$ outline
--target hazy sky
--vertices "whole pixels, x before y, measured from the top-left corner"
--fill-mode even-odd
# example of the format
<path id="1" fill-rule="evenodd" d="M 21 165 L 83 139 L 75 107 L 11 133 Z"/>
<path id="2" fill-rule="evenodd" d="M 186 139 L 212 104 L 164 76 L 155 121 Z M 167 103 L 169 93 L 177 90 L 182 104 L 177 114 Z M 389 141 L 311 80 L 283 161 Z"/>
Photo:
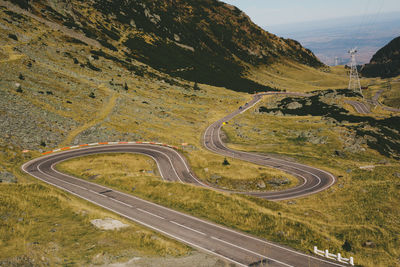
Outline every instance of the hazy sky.
<path id="1" fill-rule="evenodd" d="M 400 0 L 222 0 L 222 1 L 236 6 L 249 15 L 254 22 L 260 26 L 266 26 L 280 24 L 286 24 L 296 22 L 319 20 L 352 16 L 369 16 L 373 19 L 378 15 L 389 12 L 400 11 Z"/>

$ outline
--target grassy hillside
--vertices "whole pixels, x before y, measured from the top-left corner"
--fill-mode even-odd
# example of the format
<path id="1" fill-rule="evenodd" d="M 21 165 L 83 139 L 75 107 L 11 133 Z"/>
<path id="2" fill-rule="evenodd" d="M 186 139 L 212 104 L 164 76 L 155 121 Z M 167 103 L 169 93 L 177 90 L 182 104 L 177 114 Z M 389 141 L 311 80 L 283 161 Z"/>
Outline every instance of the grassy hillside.
<path id="1" fill-rule="evenodd" d="M 366 77 L 374 77 L 389 78 L 398 76 L 400 73 L 400 37 L 396 37 L 391 41 L 383 47 L 376 52 L 371 59 L 369 64 L 364 65 L 361 71 L 361 74 Z"/>
<path id="2" fill-rule="evenodd" d="M 288 61 L 281 61 L 283 62 L 274 63 L 266 67 L 251 67 L 247 73 L 248 78 L 260 83 L 265 84 L 273 88 L 280 88 L 278 89 L 294 92 L 305 92 L 317 90 L 332 89 L 339 89 L 346 88 L 348 84 L 348 75 L 345 68 L 342 66 L 331 67 L 317 69 Z"/>
<path id="3" fill-rule="evenodd" d="M 400 169 L 399 164 L 394 162 L 381 163 L 371 170 L 361 170 L 358 165 L 368 161 L 354 161 L 336 160 L 327 167 L 325 161 L 310 161 L 315 165 L 323 163 L 324 167 L 340 177 L 338 185 L 324 192 L 302 199 L 281 202 L 277 203 L 241 195 L 227 194 L 185 184 L 164 182 L 152 175 L 141 176 L 137 166 L 133 163 L 136 156 L 123 156 L 99 155 L 84 157 L 64 162 L 56 167 L 61 171 L 117 189 L 181 211 L 290 246 L 309 253 L 314 245 L 354 257 L 358 266 L 390 266 L 397 263 L 399 241 L 394 234 L 400 230 L 395 218 L 399 210 L 398 184 L 396 174 Z M 350 249 L 344 251 L 343 246 L 346 241 L 350 243 Z M 89 163 L 95 170 L 86 170 Z M 288 153 L 281 153 L 281 156 L 294 156 Z M 303 158 L 296 157 L 302 161 L 311 163 Z M 93 181 L 93 174 L 98 175 Z M 130 164 L 125 160 L 131 158 Z M 135 186 L 135 192 L 130 190 Z"/>
<path id="4" fill-rule="evenodd" d="M 252 22 L 249 17 L 237 8 L 215 0 L 188 1 L 174 0 L 141 1 L 133 0 L 125 1 L 97 0 L 93 1 L 71 1 L 65 4 L 54 1 L 26 1 L 21 6 L 30 10 L 35 14 L 82 33 L 88 38 L 95 39 L 98 44 L 114 52 L 119 52 L 123 61 L 136 59 L 158 70 L 169 74 L 175 77 L 180 77 L 193 81 L 225 87 L 239 91 L 250 92 L 271 89 L 267 86 L 253 81 L 244 76 L 248 68 L 246 64 L 264 66 L 284 59 L 314 67 L 324 66 L 309 50 L 304 48 L 297 42 L 293 40 L 280 38 L 263 30 Z"/>
<path id="5" fill-rule="evenodd" d="M 0 161 L 2 174 L 5 170 L 13 170 L 19 182 L 13 183 L 0 183 L 0 266 L 54 266 L 58 265 L 79 266 L 93 264 L 106 264 L 118 261 L 126 261 L 135 257 L 185 256 L 192 250 L 177 242 L 144 228 L 121 217 L 53 187 L 40 183 L 36 179 L 22 174 L 17 168 L 29 158 L 24 154 L 15 151 L 10 147 L 1 147 Z M 114 218 L 128 225 L 128 227 L 118 230 L 107 231 L 96 228 L 90 223 L 92 219 Z"/>
<path id="6" fill-rule="evenodd" d="M 139 60 L 143 55 L 124 48 L 124 41 L 128 40 L 127 32 L 139 33 L 140 29 L 134 29 L 123 23 L 105 23 L 103 29 L 94 24 L 97 19 L 111 19 L 101 13 L 88 8 L 88 2 L 74 2 L 74 7 L 83 17 L 79 27 L 68 23 L 70 5 L 62 9 L 52 1 L 45 5 L 40 1 L 35 1 L 33 10 L 37 16 L 21 12 L 0 0 L 0 117 L 0 180 L 1 220 L 0 263 L 17 265 L 39 262 L 63 265 L 80 265 L 121 261 L 139 255 L 148 255 L 157 257 L 186 255 L 190 251 L 187 247 L 124 220 L 29 177 L 19 171 L 22 163 L 38 156 L 43 152 L 60 146 L 105 141 L 147 140 L 163 142 L 178 146 L 188 159 L 195 172 L 200 178 L 227 188 L 239 189 L 255 189 L 254 181 L 285 177 L 291 180 L 290 176 L 251 164 L 229 159 L 231 166 L 221 169 L 224 157 L 206 151 L 201 144 L 201 135 L 208 125 L 235 109 L 250 99 L 249 95 L 201 83 L 195 88 L 193 81 L 187 81 L 172 73 L 167 74 Z M 298 208 L 288 203 L 274 203 L 211 191 L 179 184 L 162 182 L 157 177 L 137 172 L 132 181 L 140 184 L 142 197 L 164 202 L 176 208 L 180 207 L 182 199 L 175 199 L 168 195 L 157 195 L 155 189 L 160 188 L 165 191 L 176 192 L 188 202 L 185 209 L 215 205 L 215 210 L 208 214 L 204 208 L 200 215 L 231 226 L 306 250 L 314 243 L 340 251 L 346 235 L 355 239 L 359 234 L 343 232 L 343 236 L 337 236 L 332 228 L 324 228 L 332 215 L 325 212 L 320 204 L 331 199 L 331 192 L 325 192 L 306 201 L 318 203 L 309 210 L 305 204 Z M 304 91 L 318 89 L 346 87 L 343 69 L 317 69 L 299 64 L 272 64 L 268 67 L 251 66 L 242 58 L 241 62 L 246 68 L 242 75 L 261 84 L 284 90 Z M 110 233 L 95 229 L 88 219 L 112 217 L 131 225 L 126 229 Z M 128 185 L 124 175 L 115 171 L 114 181 L 104 181 L 122 189 Z M 380 245 L 377 253 L 379 260 L 384 246 L 392 251 L 396 244 L 388 238 L 375 241 Z M 323 162 L 313 161 L 319 167 L 330 169 L 340 176 L 343 171 L 329 163 L 329 157 L 323 158 Z M 376 262 L 358 245 L 354 245 L 362 263 Z M 377 174 L 360 170 L 362 177 L 368 177 L 368 185 L 372 185 Z M 109 31 L 113 24 L 122 35 L 118 41 L 113 39 Z M 242 222 L 227 221 L 228 211 L 235 211 Z M 388 225 L 381 228 L 384 233 L 398 230 L 390 222 L 384 221 Z M 249 113 L 248 127 L 254 127 L 254 115 L 258 119 L 263 116 Z M 373 238 L 374 230 L 367 227 L 365 238 Z M 61 228 L 54 227 L 54 221 L 47 215 L 52 212 Z M 94 28 L 95 37 L 82 30 Z M 357 197 L 349 189 L 342 194 L 350 194 L 349 198 Z M 394 262 L 395 253 L 391 253 L 387 263 Z M 350 154 L 367 160 L 371 159 L 361 154 Z M 313 214 L 304 223 L 304 213 Z M 391 191 L 396 182 L 391 180 L 383 180 L 392 182 L 389 187 Z M 320 133 L 331 135 L 327 127 Z M 259 121 L 266 128 L 270 121 Z M 373 151 L 377 159 L 387 160 Z M 351 214 L 351 210 L 343 209 L 346 214 Z M 278 43 L 287 41 L 279 40 L 275 48 L 279 50 Z M 293 144 L 289 148 L 295 150 L 297 146 Z M 140 168 L 153 168 L 151 164 Z M 223 10 L 229 7 L 218 5 Z M 316 217 L 318 226 L 313 226 Z M 43 13 L 37 13 L 42 7 Z"/>
<path id="7" fill-rule="evenodd" d="M 333 108 L 345 108 L 353 116 L 359 116 L 351 107 L 342 104 L 345 96 L 336 96 L 331 92 L 319 98 L 328 106 L 315 111 L 314 116 L 299 113 L 302 109 L 315 106 L 304 104 L 296 108 L 280 105 L 285 102 L 285 97 L 268 97 L 250 112 L 242 114 L 223 128 L 230 140 L 229 147 L 241 150 L 255 152 L 289 158 L 330 171 L 338 177 L 338 184 L 325 192 L 293 201 L 286 212 L 289 217 L 302 215 L 314 225 L 324 222 L 324 227 L 318 231 L 330 242 L 334 240 L 347 241 L 352 245 L 349 253 L 353 255 L 357 263 L 366 266 L 396 266 L 400 255 L 399 242 L 394 233 L 399 232 L 399 225 L 395 219 L 400 211 L 399 185 L 400 165 L 395 158 L 399 150 L 391 157 L 385 156 L 384 149 L 399 149 L 398 135 L 392 135 L 394 144 L 387 146 L 383 140 L 373 145 L 376 140 L 365 134 L 358 135 L 357 128 L 377 133 L 381 130 L 387 130 L 391 127 L 398 127 L 398 123 L 394 122 L 387 126 L 379 126 L 375 129 L 373 125 L 349 120 L 334 119 L 329 114 Z M 363 116 L 368 121 L 370 116 L 381 120 L 397 118 L 382 110 L 375 109 L 374 114 Z M 390 140 L 389 135 L 382 134 L 382 138 Z M 336 251 L 345 251 L 340 246 Z"/>

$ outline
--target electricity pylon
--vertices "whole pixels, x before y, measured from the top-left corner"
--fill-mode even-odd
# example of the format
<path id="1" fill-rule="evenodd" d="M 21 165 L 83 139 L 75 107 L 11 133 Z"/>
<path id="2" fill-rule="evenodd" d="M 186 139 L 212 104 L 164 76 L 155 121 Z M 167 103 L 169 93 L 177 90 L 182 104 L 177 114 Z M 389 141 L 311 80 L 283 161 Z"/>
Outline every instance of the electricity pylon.
<path id="1" fill-rule="evenodd" d="M 361 89 L 361 87 L 357 69 L 357 65 L 355 55 L 357 51 L 356 48 L 354 48 L 348 51 L 348 52 L 351 56 L 350 71 L 350 75 L 348 89 L 359 93 L 363 96 Z"/>

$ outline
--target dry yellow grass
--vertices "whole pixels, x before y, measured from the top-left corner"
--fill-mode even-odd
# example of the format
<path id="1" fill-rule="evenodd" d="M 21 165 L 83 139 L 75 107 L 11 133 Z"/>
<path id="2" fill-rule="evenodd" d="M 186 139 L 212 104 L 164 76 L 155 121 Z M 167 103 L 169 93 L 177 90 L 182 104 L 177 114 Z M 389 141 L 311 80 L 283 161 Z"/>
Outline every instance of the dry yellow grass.
<path id="1" fill-rule="evenodd" d="M 117 99 L 117 95 L 108 88 L 103 85 L 100 85 L 99 88 L 103 89 L 109 96 L 99 111 L 98 114 L 92 114 L 93 118 L 79 127 L 70 132 L 61 145 L 61 146 L 69 144 L 74 140 L 77 135 L 91 127 L 92 127 L 101 122 L 109 115 L 112 111 L 116 104 Z"/>
<path id="2" fill-rule="evenodd" d="M 331 67 L 333 68 L 316 69 L 290 62 L 280 62 L 267 67 L 251 68 L 251 69 L 248 75 L 251 79 L 278 89 L 296 92 L 304 92 L 322 89 L 338 89 L 347 88 L 348 82 L 348 78 L 347 73 L 343 66 Z"/>
<path id="3" fill-rule="evenodd" d="M 69 161 L 68 164 L 62 162 L 61 166 L 68 166 L 68 170 L 71 171 L 75 169 L 80 170 L 85 177 L 90 177 L 94 181 L 97 179 L 111 179 L 114 177 L 125 177 L 125 179 L 136 179 L 157 178 L 161 179 L 157 166 L 154 160 L 150 157 L 138 154 L 132 154 L 128 153 L 124 154 L 111 153 L 109 154 L 102 154 Z M 89 168 L 82 170 L 83 163 L 86 163 Z"/>
<path id="4" fill-rule="evenodd" d="M 17 61 L 23 58 L 24 56 L 23 54 L 17 53 L 11 49 L 14 48 L 10 45 L 5 45 L 0 48 L 2 52 L 1 54 L 3 55 L 3 59 L 0 59 L 0 63 L 4 64 L 12 61 Z"/>
<path id="5" fill-rule="evenodd" d="M 351 254 L 356 258 L 356 263 L 368 266 L 397 266 L 400 253 L 398 238 L 393 238 L 393 234 L 400 231 L 400 226 L 394 218 L 399 214 L 400 200 L 398 193 L 399 184 L 396 177 L 400 172 L 400 164 L 394 160 L 383 156 L 375 151 L 363 146 L 364 151 L 346 151 L 346 145 L 342 142 L 346 137 L 346 130 L 340 125 L 336 126 L 328 124 L 319 117 L 303 116 L 275 116 L 261 113 L 257 114 L 245 113 L 233 119 L 231 123 L 223 127 L 230 140 L 229 146 L 235 149 L 265 153 L 270 153 L 283 157 L 289 157 L 301 162 L 332 172 L 338 177 L 338 183 L 326 191 L 304 198 L 296 200 L 296 205 L 288 206 L 286 212 L 290 218 L 304 217 L 304 222 L 308 222 L 313 225 L 325 225 L 320 231 L 329 242 L 329 250 L 333 243 L 348 240 L 352 247 Z M 326 144 L 314 144 L 306 139 L 298 138 L 300 132 L 311 133 L 316 136 L 326 137 Z M 384 111 L 375 110 L 372 116 L 388 116 Z M 345 150 L 344 155 L 340 156 L 336 155 L 336 150 Z M 359 168 L 370 165 L 376 166 L 369 170 Z M 373 244 L 371 248 L 364 244 L 370 240 Z M 246 133 L 246 138 L 239 137 L 238 133 Z M 270 100 L 266 99 L 259 105 L 264 105 Z M 344 251 L 340 246 L 335 251 Z M 333 241 L 332 235 L 337 239 Z"/>
<path id="6" fill-rule="evenodd" d="M 120 171 L 115 166 L 120 166 L 109 158 L 99 162 L 93 161 L 97 166 L 95 170 L 83 172 L 83 176 L 91 176 L 106 171 L 99 168 L 107 161 L 107 175 L 98 179 L 114 178 L 108 182 L 114 186 L 129 190 L 136 184 L 142 197 L 161 203 L 167 203 L 174 208 L 195 211 L 197 215 L 305 250 L 317 243 L 323 247 L 340 251 L 344 238 L 352 239 L 356 261 L 369 266 L 396 264 L 399 243 L 388 235 L 400 232 L 392 212 L 398 212 L 398 197 L 395 193 L 397 181 L 392 179 L 380 181 L 381 177 L 389 177 L 399 165 L 384 165 L 372 171 L 358 170 L 359 166 L 383 160 L 378 154 L 352 155 L 356 160 L 349 158 L 342 160 L 330 157 L 338 141 L 335 130 L 331 132 L 318 122 L 319 118 L 304 118 L 308 123 L 302 124 L 291 118 L 283 118 L 279 121 L 274 117 L 266 119 L 252 113 L 247 113 L 246 121 L 250 138 L 242 142 L 230 135 L 234 147 L 251 151 L 279 153 L 328 170 L 342 176 L 339 185 L 326 192 L 305 199 L 295 200 L 296 204 L 274 203 L 242 196 L 230 195 L 180 184 L 163 182 L 155 175 L 141 175 L 136 167 L 151 168 L 140 160 Z M 221 170 L 223 158 L 202 148 L 201 135 L 209 124 L 219 119 L 249 100 L 250 96 L 220 88 L 200 84 L 201 91 L 193 91 L 193 83 L 176 80 L 181 85 L 171 85 L 164 81 L 171 78 L 149 68 L 144 68 L 158 77 L 136 75 L 119 64 L 101 57 L 97 60 L 88 59 L 92 47 L 66 42 L 62 33 L 50 29 L 35 20 L 28 20 L 24 25 L 33 30 L 25 33 L 20 27 L 10 25 L 11 29 L 27 39 L 29 43 L 19 42 L 2 50 L 2 60 L 12 58 L 0 71 L 10 76 L 2 77 L 2 90 L 15 95 L 14 88 L 18 73 L 23 73 L 26 79 L 22 83 L 24 89 L 23 100 L 49 113 L 72 119 L 77 123 L 58 144 L 72 144 L 76 136 L 91 127 L 98 126 L 117 133 L 112 140 L 92 140 L 92 142 L 125 140 L 126 134 L 131 138 L 165 142 L 174 145 L 189 143 L 187 147 L 181 147 L 197 174 L 206 181 L 214 173 L 235 180 L 256 178 L 265 173 L 272 176 L 282 176 L 280 173 L 251 164 L 229 159 L 231 166 Z M 92 252 L 86 246 L 86 239 L 79 240 L 88 230 L 85 217 L 76 216 L 82 208 L 94 213 L 93 217 L 103 216 L 102 210 L 41 183 L 19 171 L 20 165 L 31 157 L 40 155 L 37 151 L 22 158 L 21 154 L 12 155 L 19 147 L 2 151 L 1 165 L 18 176 L 20 185 L 0 185 L 2 206 L 8 208 L 0 210 L 2 215 L 10 211 L 14 216 L 24 212 L 35 217 L 42 224 L 16 222 L 19 231 L 12 236 L 12 227 L 1 228 L 1 237 L 10 236 L 10 241 L 2 240 L 0 252 L 3 257 L 10 255 L 20 255 L 33 249 L 20 244 L 31 243 L 32 235 L 46 244 L 50 237 L 58 243 L 67 238 L 59 258 L 68 258 L 68 265 L 74 257 L 90 263 Z M 293 64 L 277 64 L 269 68 L 253 70 L 248 74 L 252 79 L 271 86 L 290 91 L 305 91 L 329 88 L 347 88 L 347 72 L 341 67 L 332 68 L 327 72 Z M 121 248 L 129 245 L 147 253 L 180 255 L 188 249 L 175 243 L 153 244 L 161 250 L 152 251 L 152 243 L 145 242 L 132 244 L 136 239 L 127 233 L 126 237 L 117 235 L 112 247 L 102 249 L 118 256 Z M 319 134 L 329 136 L 328 146 L 303 144 L 301 152 L 298 145 L 284 138 L 296 138 L 287 134 L 290 129 L 304 130 L 324 128 Z M 42 230 L 51 228 L 53 224 L 47 213 L 55 213 L 69 229 L 65 238 L 61 233 L 55 237 Z M 89 60 L 103 72 L 97 72 L 73 63 L 72 58 L 65 56 L 63 52 L 68 52 L 83 64 Z M 252 130 L 255 121 L 269 133 L 272 128 L 279 132 L 276 136 L 254 134 Z M 379 246 L 375 249 L 363 249 L 361 243 L 368 239 L 375 241 Z M 1 35 L 0 39 L 1 47 L 8 42 L 6 30 L 0 29 Z M 379 208 L 392 217 L 383 219 L 372 200 L 379 204 Z M 38 90 L 50 90 L 56 93 L 54 97 L 38 94 Z M 44 245 L 36 250 L 35 259 L 48 250 Z M 36 59 L 32 69 L 27 68 L 28 59 Z M 95 91 L 96 99 L 87 98 L 90 91 Z M 124 54 L 109 52 L 114 56 L 125 59 Z M 127 82 L 128 91 L 117 85 Z M 14 47 L 19 48 L 21 55 L 15 56 Z M 177 251 L 168 251 L 167 246 L 176 247 Z M 88 240 L 97 240 L 92 235 L 88 235 Z M 111 93 L 116 100 L 109 102 Z M 103 243 L 98 239 L 100 252 Z M 107 211 L 104 216 L 114 217 Z M 132 62 L 136 66 L 144 66 L 137 62 Z M 346 169 L 351 169 L 353 173 L 347 174 Z M 8 17 L 1 9 L 1 16 Z M 94 21 L 96 14 L 89 14 Z M 363 85 L 370 80 L 362 80 Z M 102 238 L 110 238 L 106 233 Z M 1 138 L 3 144 L 8 140 Z"/>
<path id="7" fill-rule="evenodd" d="M 338 162 L 332 163 L 330 168 L 340 177 L 337 185 L 326 191 L 301 199 L 277 203 L 241 195 L 227 194 L 199 187 L 178 183 L 165 182 L 152 175 L 140 176 L 140 168 L 150 168 L 146 159 L 141 156 L 120 154 L 115 156 L 109 155 L 100 155 L 85 157 L 64 162 L 56 166 L 60 170 L 88 180 L 94 174 L 101 174 L 93 181 L 117 189 L 184 212 L 282 243 L 306 251 L 311 250 L 313 245 L 335 252 L 341 252 L 346 256 L 354 256 L 357 264 L 365 266 L 389 266 L 394 263 L 399 255 L 398 240 L 393 238 L 393 234 L 400 230 L 395 218 L 400 201 L 396 193 L 395 178 L 392 174 L 400 169 L 398 164 L 390 164 L 378 166 L 372 170 L 361 170 L 352 162 L 348 163 Z M 342 246 L 345 240 L 350 241 L 352 248 L 350 252 L 344 252 Z M 362 245 L 370 239 L 376 246 L 375 248 L 366 248 Z M 351 173 L 346 172 L 344 168 L 353 168 Z M 89 163 L 94 171 L 86 170 Z M 131 187 L 136 187 L 132 193 Z M 380 203 L 372 205 L 375 201 Z"/>
<path id="8" fill-rule="evenodd" d="M 182 256 L 191 251 L 188 247 L 145 228 L 110 212 L 60 190 L 44 184 L 28 176 L 22 174 L 16 169 L 15 173 L 19 182 L 14 184 L 0 183 L 0 263 L 6 265 L 28 265 L 33 262 L 38 265 L 48 265 L 52 266 L 59 265 L 82 266 L 90 264 L 107 264 L 117 261 L 123 261 L 138 256 Z M 8 169 L 21 164 L 26 160 L 26 155 L 16 154 L 7 147 L 1 147 L 4 153 L 0 153 L 0 163 Z M 89 221 L 101 218 L 114 218 L 130 226 L 119 230 L 106 231 L 95 228 Z M 150 168 L 153 163 L 143 162 L 143 167 Z"/>

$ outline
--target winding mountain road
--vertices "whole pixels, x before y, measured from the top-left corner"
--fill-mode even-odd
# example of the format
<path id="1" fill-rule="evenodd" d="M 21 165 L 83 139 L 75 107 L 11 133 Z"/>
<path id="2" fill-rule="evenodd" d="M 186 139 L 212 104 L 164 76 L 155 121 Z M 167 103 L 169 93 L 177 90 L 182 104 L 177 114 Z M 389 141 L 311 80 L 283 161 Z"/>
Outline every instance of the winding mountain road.
<path id="1" fill-rule="evenodd" d="M 300 185 L 290 189 L 272 192 L 241 192 L 247 194 L 252 195 L 271 200 L 281 200 L 300 197 L 319 192 L 326 189 L 335 183 L 336 179 L 333 175 L 325 171 L 302 164 L 297 163 L 259 154 L 233 150 L 225 146 L 225 145 L 221 139 L 221 134 L 220 133 L 223 123 L 244 112 L 258 103 L 264 95 L 272 95 L 281 94 L 303 96 L 309 96 L 306 94 L 296 93 L 268 92 L 254 95 L 253 99 L 237 110 L 209 126 L 204 133 L 203 143 L 206 148 L 218 154 L 239 159 L 261 165 L 275 168 L 291 174 L 300 179 Z"/>
<path id="2" fill-rule="evenodd" d="M 384 106 L 379 102 L 379 99 L 380 95 L 385 91 L 382 89 L 378 91 L 377 91 L 373 98 L 372 99 L 372 103 L 376 106 L 380 106 L 382 109 L 393 112 L 400 112 L 400 109 Z"/>
<path id="3" fill-rule="evenodd" d="M 371 113 L 371 110 L 370 109 L 365 103 L 357 101 L 349 100 L 345 100 L 344 102 L 349 104 L 353 106 L 353 107 L 358 113 L 362 114 L 366 114 Z M 373 98 L 371 100 L 367 100 L 367 102 L 375 106 L 379 106 L 383 109 L 392 112 L 400 112 L 400 109 L 384 106 L 379 102 L 379 99 L 380 95 L 384 92 L 383 88 L 382 90 L 377 91 Z"/>
<path id="4" fill-rule="evenodd" d="M 69 159 L 88 155 L 104 153 L 135 153 L 148 155 L 156 161 L 162 178 L 171 181 L 178 181 L 206 187 L 211 187 L 197 178 L 192 173 L 184 157 L 173 148 L 151 144 L 139 144 L 135 142 L 129 142 L 122 144 L 113 144 L 89 147 L 50 154 L 30 161 L 21 166 L 23 171 L 43 181 L 127 218 L 196 248 L 200 249 L 223 258 L 240 266 L 246 266 L 264 259 L 271 266 L 342 266 L 341 264 L 304 254 L 289 248 L 237 231 L 161 206 L 122 192 L 58 172 L 55 168 L 56 164 Z M 277 168 L 297 176 L 303 183 L 296 187 L 278 192 L 241 192 L 273 200 L 279 200 L 305 196 L 325 189 L 335 183 L 335 177 L 331 174 L 322 170 L 301 164 L 256 154 L 238 151 L 227 148 L 220 138 L 220 130 L 224 122 L 254 106 L 264 95 L 277 94 L 274 92 L 255 95 L 252 100 L 239 109 L 209 126 L 205 132 L 203 140 L 204 146 L 215 153 L 248 161 L 257 164 Z"/>
<path id="5" fill-rule="evenodd" d="M 370 113 L 370 110 L 365 103 L 351 100 L 345 100 L 344 102 L 349 104 L 353 106 L 353 107 L 357 112 L 362 114 L 366 114 Z"/>

